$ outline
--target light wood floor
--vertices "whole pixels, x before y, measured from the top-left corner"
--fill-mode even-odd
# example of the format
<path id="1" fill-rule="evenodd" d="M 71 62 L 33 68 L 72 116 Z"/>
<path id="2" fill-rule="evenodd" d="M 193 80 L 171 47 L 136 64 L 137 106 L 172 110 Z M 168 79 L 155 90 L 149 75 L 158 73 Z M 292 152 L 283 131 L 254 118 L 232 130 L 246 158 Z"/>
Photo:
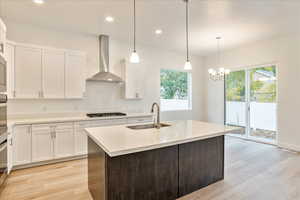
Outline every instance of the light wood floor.
<path id="1" fill-rule="evenodd" d="M 180 199 L 181 200 L 300 200 L 300 155 L 282 150 L 272 146 L 241 140 L 236 138 L 226 137 L 226 169 L 225 180 L 193 193 Z M 87 187 L 87 160 L 73 161 L 50 165 L 28 169 L 14 171 L 8 179 L 6 187 L 0 196 L 0 200 L 91 200 Z"/>

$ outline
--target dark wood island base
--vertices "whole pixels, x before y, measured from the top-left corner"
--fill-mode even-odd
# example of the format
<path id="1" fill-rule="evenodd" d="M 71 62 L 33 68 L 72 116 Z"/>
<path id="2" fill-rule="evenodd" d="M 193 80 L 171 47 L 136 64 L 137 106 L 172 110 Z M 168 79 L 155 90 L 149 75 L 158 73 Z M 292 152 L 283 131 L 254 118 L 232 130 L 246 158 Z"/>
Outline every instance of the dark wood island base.
<path id="1" fill-rule="evenodd" d="M 90 137 L 88 140 L 88 182 L 90 192 L 94 200 L 173 200 L 207 186 L 224 178 L 224 136 L 220 136 L 211 138 L 183 144 L 140 152 L 113 157 L 108 156 Z"/>

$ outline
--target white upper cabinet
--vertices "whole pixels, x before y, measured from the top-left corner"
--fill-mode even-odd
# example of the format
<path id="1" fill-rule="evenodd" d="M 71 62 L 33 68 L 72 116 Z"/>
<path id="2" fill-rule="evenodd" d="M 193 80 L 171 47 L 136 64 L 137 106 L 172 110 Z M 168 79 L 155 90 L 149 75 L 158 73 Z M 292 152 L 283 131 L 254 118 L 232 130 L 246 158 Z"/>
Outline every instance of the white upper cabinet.
<path id="1" fill-rule="evenodd" d="M 0 17 L 0 55 L 5 56 L 4 53 L 5 55 L 6 43 L 6 26 Z"/>
<path id="2" fill-rule="evenodd" d="M 68 52 L 66 55 L 66 63 L 65 74 L 66 72 L 65 79 L 65 92 L 66 98 L 81 98 L 84 96 L 85 86 L 85 72 L 84 70 L 86 66 L 86 55 L 81 53 L 72 52 Z"/>
<path id="3" fill-rule="evenodd" d="M 7 42 L 9 43 L 6 44 L 5 55 L 7 62 L 7 92 L 8 98 L 13 98 L 14 94 L 14 65 L 15 67 L 14 61 L 15 55 L 14 57 L 15 45 L 12 43 Z"/>
<path id="4" fill-rule="evenodd" d="M 65 53 L 64 51 L 56 50 L 51 50 L 45 49 L 47 50 L 43 50 L 43 79 L 42 77 L 43 83 L 43 90 L 42 97 L 45 98 L 64 98 L 65 96 L 65 89 L 64 85 L 65 73 Z"/>
<path id="5" fill-rule="evenodd" d="M 8 61 L 7 73 L 8 95 L 9 98 L 34 99 L 40 98 L 53 99 L 60 99 L 67 98 L 78 99 L 84 97 L 85 85 L 85 80 L 86 54 L 82 52 L 63 50 L 37 46 L 7 42 L 6 49 L 6 57 Z"/>
<path id="6" fill-rule="evenodd" d="M 18 98 L 39 98 L 41 94 L 42 88 L 42 49 L 38 48 L 29 47 L 21 46 L 16 46 L 15 53 L 15 96 Z"/>
<path id="7" fill-rule="evenodd" d="M 124 98 L 127 99 L 142 99 L 144 94 L 145 86 L 144 81 L 145 83 L 145 67 L 138 64 L 133 64 L 123 60 L 121 63 L 122 71 L 121 69 L 122 74 L 122 78 L 124 81 Z"/>

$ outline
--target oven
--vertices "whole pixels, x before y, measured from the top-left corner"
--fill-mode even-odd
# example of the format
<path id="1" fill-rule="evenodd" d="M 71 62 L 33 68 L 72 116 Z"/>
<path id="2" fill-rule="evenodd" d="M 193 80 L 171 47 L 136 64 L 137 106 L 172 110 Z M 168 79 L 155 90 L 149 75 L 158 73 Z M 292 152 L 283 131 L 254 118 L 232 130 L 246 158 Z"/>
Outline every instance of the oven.
<path id="1" fill-rule="evenodd" d="M 2 190 L 2 186 L 3 186 L 6 179 L 7 175 L 8 172 L 6 171 L 8 170 L 7 167 L 7 139 L 3 141 L 0 145 L 0 191 Z"/>
<path id="2" fill-rule="evenodd" d="M 0 56 L 0 192 L 7 176 L 7 161 L 8 163 L 7 154 L 8 156 L 7 149 L 7 105 L 6 84 L 6 63 L 3 57 Z"/>
<path id="3" fill-rule="evenodd" d="M 0 54 L 0 91 L 1 93 L 6 92 L 6 82 L 7 84 L 6 75 L 7 65 L 5 60 Z"/>

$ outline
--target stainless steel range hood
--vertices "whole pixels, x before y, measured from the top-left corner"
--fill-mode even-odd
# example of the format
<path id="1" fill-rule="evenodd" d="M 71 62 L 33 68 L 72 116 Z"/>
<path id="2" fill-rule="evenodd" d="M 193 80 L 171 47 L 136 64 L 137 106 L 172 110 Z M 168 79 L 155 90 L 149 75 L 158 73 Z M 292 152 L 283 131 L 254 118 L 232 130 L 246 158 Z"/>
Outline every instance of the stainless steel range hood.
<path id="1" fill-rule="evenodd" d="M 103 82 L 120 83 L 124 81 L 118 76 L 110 72 L 109 63 L 109 36 L 107 35 L 100 35 L 99 38 L 99 72 L 94 75 L 90 78 L 87 79 L 87 81 L 96 81 Z"/>

